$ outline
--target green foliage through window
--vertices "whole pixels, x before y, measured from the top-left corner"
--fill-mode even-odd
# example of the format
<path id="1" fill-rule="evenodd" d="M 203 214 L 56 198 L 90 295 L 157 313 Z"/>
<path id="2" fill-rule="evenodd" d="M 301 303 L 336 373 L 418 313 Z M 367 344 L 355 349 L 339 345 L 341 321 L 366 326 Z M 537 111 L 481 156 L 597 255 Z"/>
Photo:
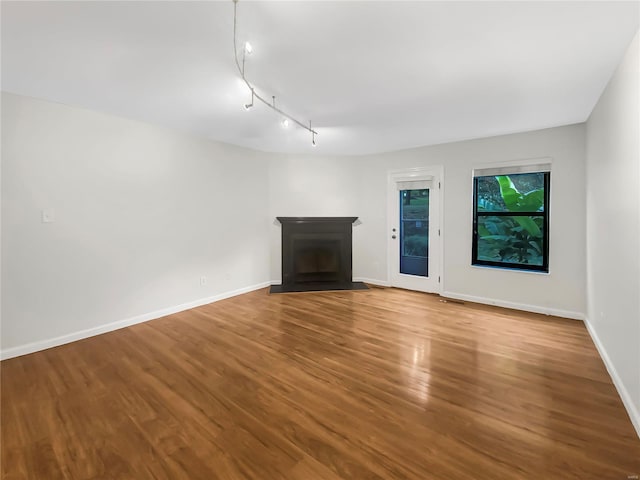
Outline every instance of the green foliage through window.
<path id="1" fill-rule="evenodd" d="M 548 224 L 549 172 L 474 177 L 474 213 L 473 264 L 478 265 L 498 266 L 518 269 L 548 271 Z"/>

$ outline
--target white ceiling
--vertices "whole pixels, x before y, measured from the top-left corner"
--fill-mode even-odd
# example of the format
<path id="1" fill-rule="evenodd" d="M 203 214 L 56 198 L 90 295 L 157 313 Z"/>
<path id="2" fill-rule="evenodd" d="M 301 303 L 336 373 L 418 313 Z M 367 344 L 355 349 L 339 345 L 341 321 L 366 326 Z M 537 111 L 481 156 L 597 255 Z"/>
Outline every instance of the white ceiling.
<path id="1" fill-rule="evenodd" d="M 251 97 L 235 69 L 232 44 L 233 1 L 219 2 L 144 1 L 130 2 L 2 2 L 2 90 L 105 112 L 188 131 L 218 140 L 266 151 L 297 153 L 365 154 L 569 124 L 585 121 L 639 26 L 639 2 L 424 2 L 240 1 L 238 5 L 239 42 L 250 40 L 255 50 L 247 64 L 247 77 L 264 96 L 276 95 L 279 106 L 304 122 L 311 120 L 319 133 L 317 149 L 311 148 L 310 133 L 300 128 L 282 129 L 275 113 L 261 105 L 247 112 L 242 107 Z"/>

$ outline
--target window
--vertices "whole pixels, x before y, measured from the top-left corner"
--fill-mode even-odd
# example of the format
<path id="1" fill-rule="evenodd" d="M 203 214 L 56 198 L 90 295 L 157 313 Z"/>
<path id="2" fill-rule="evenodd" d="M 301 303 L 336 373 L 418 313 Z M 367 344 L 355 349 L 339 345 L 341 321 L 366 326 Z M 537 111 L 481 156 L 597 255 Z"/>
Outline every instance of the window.
<path id="1" fill-rule="evenodd" d="M 549 272 L 549 219 L 548 215 L 550 180 L 549 166 L 531 165 L 532 166 L 474 170 L 474 206 L 472 264 L 525 270 Z"/>

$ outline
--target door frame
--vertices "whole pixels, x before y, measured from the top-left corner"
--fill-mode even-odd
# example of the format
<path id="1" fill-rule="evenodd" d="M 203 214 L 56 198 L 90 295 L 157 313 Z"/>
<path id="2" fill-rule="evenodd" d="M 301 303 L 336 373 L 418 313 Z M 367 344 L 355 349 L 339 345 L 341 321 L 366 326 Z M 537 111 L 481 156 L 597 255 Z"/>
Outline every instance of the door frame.
<path id="1" fill-rule="evenodd" d="M 437 191 L 438 203 L 436 211 L 439 234 L 436 238 L 436 245 L 438 256 L 434 265 L 438 272 L 433 273 L 439 277 L 439 281 L 434 282 L 435 288 L 427 290 L 418 289 L 418 291 L 441 294 L 444 290 L 444 230 L 443 226 L 444 198 L 444 168 L 441 164 L 427 167 L 419 167 L 388 171 L 387 188 L 387 275 L 389 286 L 394 286 L 394 267 L 399 264 L 399 258 L 395 259 L 394 242 L 399 241 L 391 238 L 392 228 L 397 227 L 399 232 L 399 225 L 394 225 L 394 218 L 399 216 L 398 207 L 398 192 L 396 183 L 400 181 L 406 181 L 433 180 L 433 190 Z M 429 245 L 430 252 L 433 245 L 433 238 L 430 234 Z M 429 271 L 433 271 L 431 263 Z"/>

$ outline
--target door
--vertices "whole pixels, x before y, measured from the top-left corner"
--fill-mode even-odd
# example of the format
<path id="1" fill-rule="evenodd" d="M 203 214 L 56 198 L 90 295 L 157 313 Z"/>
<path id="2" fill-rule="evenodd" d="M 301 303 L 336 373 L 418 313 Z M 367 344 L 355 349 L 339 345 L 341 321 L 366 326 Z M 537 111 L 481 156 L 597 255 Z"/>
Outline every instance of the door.
<path id="1" fill-rule="evenodd" d="M 427 292 L 441 293 L 441 230 L 439 225 L 441 201 L 441 168 L 428 168 L 389 173 L 388 207 L 389 217 L 389 261 L 391 286 Z"/>

